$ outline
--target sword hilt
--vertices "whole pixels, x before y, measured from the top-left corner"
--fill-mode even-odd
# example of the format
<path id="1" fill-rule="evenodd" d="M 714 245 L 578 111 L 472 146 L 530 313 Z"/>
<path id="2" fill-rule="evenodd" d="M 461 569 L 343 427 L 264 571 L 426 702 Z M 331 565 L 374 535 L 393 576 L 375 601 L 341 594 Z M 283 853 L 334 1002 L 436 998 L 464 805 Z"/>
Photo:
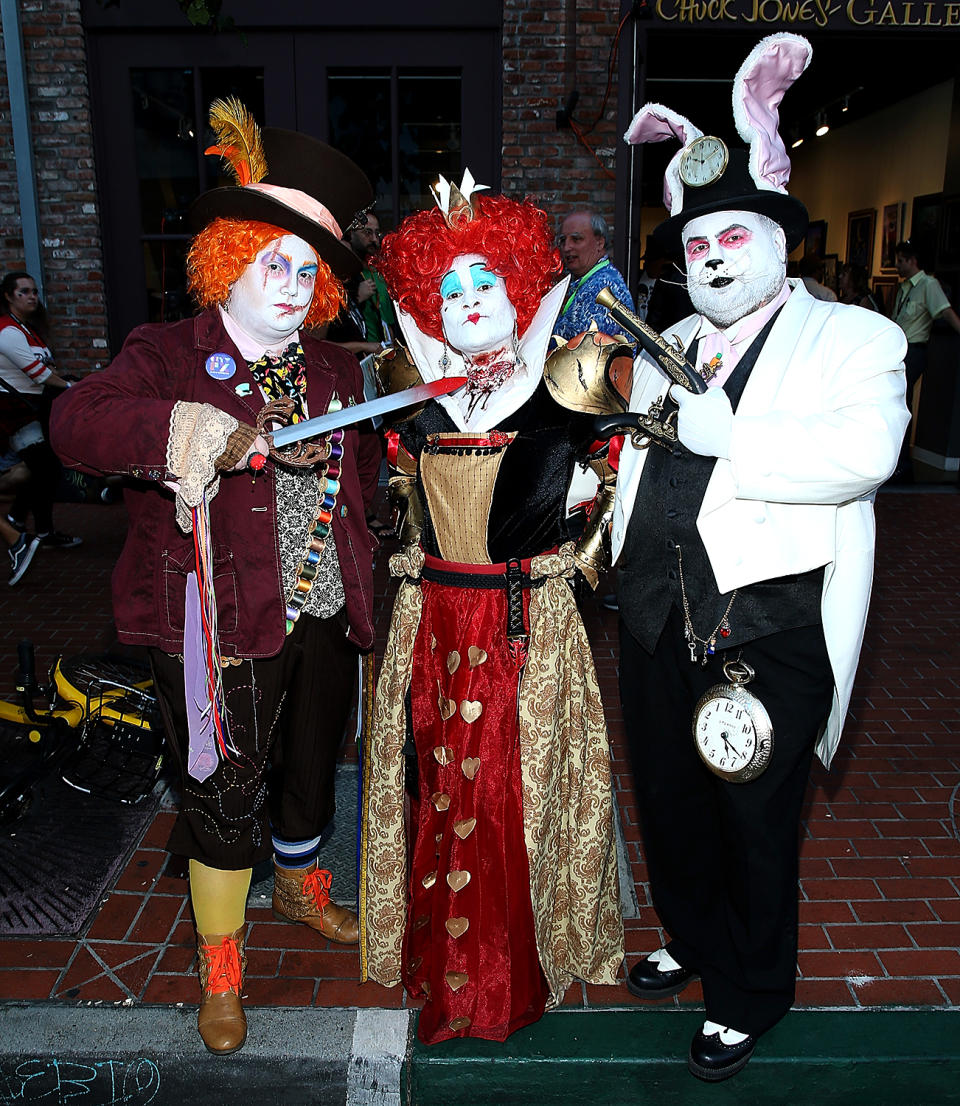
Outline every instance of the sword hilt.
<path id="1" fill-rule="evenodd" d="M 284 426 L 288 425 L 296 408 L 294 400 L 284 397 L 267 402 L 257 415 L 256 424 L 257 430 L 270 444 L 269 456 L 277 462 L 286 466 L 297 468 L 309 468 L 329 459 L 331 451 L 329 435 L 325 434 L 317 440 L 304 440 L 293 443 L 283 450 L 274 446 L 270 427 L 278 423 Z"/>

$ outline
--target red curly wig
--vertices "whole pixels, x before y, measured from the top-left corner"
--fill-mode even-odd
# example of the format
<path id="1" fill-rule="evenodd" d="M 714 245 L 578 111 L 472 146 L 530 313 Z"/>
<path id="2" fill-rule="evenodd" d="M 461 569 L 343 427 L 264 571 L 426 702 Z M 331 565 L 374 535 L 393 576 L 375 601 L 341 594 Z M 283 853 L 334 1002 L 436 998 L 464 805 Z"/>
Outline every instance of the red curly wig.
<path id="1" fill-rule="evenodd" d="M 230 289 L 265 246 L 290 232 L 259 221 L 216 218 L 194 238 L 186 259 L 188 286 L 200 307 L 204 308 L 226 303 Z M 324 261 L 317 257 L 317 272 L 313 298 L 304 322 L 306 328 L 319 327 L 331 321 L 347 302 L 343 286 Z"/>
<path id="2" fill-rule="evenodd" d="M 497 196 L 482 195 L 473 197 L 474 218 L 449 228 L 438 208 L 414 214 L 403 221 L 396 231 L 386 236 L 375 264 L 401 308 L 412 316 L 422 331 L 442 341 L 440 282 L 457 256 L 475 254 L 485 257 L 490 270 L 504 279 L 507 294 L 516 311 L 518 334 L 525 333 L 543 297 L 562 267 L 545 212 L 528 203 Z"/>

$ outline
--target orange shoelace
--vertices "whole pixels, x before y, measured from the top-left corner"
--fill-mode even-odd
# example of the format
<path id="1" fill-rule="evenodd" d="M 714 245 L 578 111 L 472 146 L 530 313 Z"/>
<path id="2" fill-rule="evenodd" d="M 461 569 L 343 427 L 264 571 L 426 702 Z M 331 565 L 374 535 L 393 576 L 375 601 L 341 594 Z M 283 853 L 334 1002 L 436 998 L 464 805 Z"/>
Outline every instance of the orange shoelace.
<path id="1" fill-rule="evenodd" d="M 318 868 L 304 877 L 303 890 L 304 894 L 312 899 L 317 910 L 322 915 L 330 902 L 330 889 L 332 882 L 332 876 L 330 871 L 322 870 Z"/>
<path id="2" fill-rule="evenodd" d="M 201 945 L 202 950 L 206 958 L 208 970 L 206 993 L 213 995 L 232 991 L 239 994 L 241 983 L 241 962 L 238 944 L 233 938 L 225 937 L 220 945 Z"/>

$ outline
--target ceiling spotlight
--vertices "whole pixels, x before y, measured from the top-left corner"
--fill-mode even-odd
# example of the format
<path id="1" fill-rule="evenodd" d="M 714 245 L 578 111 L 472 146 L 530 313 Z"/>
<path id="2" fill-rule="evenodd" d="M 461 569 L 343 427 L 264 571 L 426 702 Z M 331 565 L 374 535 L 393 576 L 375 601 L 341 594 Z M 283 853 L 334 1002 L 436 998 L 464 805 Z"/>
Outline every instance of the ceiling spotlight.
<path id="1" fill-rule="evenodd" d="M 817 137 L 823 137 L 830 129 L 827 120 L 825 112 L 820 111 L 816 117 L 816 128 L 815 133 Z"/>
<path id="2" fill-rule="evenodd" d="M 850 98 L 849 93 L 843 97 L 841 111 L 845 113 L 849 111 L 849 104 Z"/>
<path id="3" fill-rule="evenodd" d="M 789 133 L 790 146 L 793 150 L 803 144 L 804 139 L 800 131 L 800 127 L 796 125 L 790 128 Z"/>

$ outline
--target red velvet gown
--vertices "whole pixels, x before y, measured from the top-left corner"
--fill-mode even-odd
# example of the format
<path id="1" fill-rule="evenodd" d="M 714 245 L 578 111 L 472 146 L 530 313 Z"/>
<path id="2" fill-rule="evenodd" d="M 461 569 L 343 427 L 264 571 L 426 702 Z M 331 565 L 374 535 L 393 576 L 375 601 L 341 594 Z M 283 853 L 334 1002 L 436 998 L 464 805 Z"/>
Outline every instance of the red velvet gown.
<path id="1" fill-rule="evenodd" d="M 421 542 L 427 557 L 421 580 L 423 608 L 414 651 L 409 708 L 413 842 L 402 978 L 410 994 L 425 997 L 418 1034 L 427 1044 L 462 1035 L 499 1040 L 542 1016 L 549 993 L 537 953 L 523 825 L 518 710 L 523 651 L 509 641 L 505 561 L 518 560 L 523 585 L 515 592 L 513 610 L 526 612 L 529 598 L 529 559 L 566 541 L 565 498 L 574 463 L 589 442 L 590 418 L 560 409 L 541 384 L 532 398 L 488 435 L 462 435 L 435 401 L 399 431 L 402 446 L 419 461 L 418 485 L 426 516 Z M 440 550 L 477 550 L 469 563 L 444 558 Z"/>

